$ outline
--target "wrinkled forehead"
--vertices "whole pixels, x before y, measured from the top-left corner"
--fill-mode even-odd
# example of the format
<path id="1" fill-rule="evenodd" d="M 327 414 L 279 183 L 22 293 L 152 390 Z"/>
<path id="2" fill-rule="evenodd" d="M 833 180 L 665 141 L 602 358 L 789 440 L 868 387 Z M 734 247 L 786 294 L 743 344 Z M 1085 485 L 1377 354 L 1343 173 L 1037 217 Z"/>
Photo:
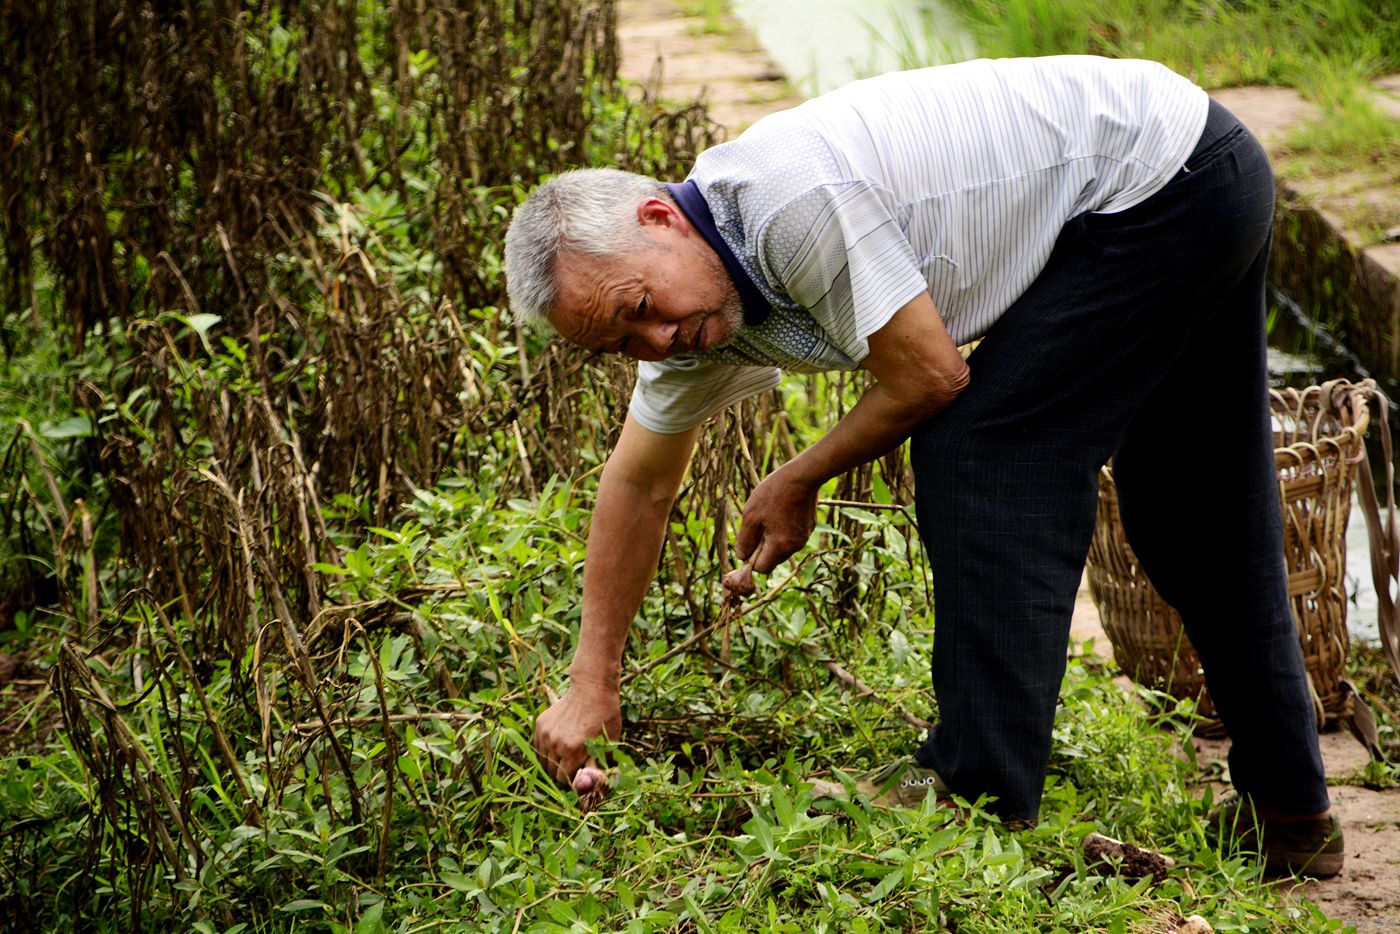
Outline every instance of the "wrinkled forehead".
<path id="1" fill-rule="evenodd" d="M 554 270 L 555 297 L 550 312 L 550 320 L 560 335 L 576 341 L 590 329 L 588 325 L 600 316 L 611 314 L 625 292 L 635 284 L 639 277 L 623 257 L 593 255 L 577 252 L 562 252 L 556 260 Z"/>

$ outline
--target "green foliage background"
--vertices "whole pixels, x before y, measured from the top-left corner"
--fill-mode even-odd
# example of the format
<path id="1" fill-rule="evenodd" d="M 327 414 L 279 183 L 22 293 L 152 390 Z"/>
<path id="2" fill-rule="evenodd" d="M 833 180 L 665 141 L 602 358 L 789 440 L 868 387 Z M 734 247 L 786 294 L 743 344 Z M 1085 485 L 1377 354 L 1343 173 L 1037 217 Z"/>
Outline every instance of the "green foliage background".
<path id="1" fill-rule="evenodd" d="M 613 5 L 589 0 L 242 5 L 224 0 L 169 3 L 41 2 L 3 9 L 0 51 L 11 77 L 0 89 L 4 381 L 4 629 L 0 651 L 23 664 L 0 717 L 0 914 L 17 930 L 379 931 L 1150 930 L 1199 910 L 1221 930 L 1330 930 L 1340 926 L 1262 886 L 1248 862 L 1204 844 L 1196 766 L 1172 705 L 1151 718 L 1090 658 L 1071 662 L 1043 821 L 1013 833 L 976 806 L 893 813 L 811 801 L 807 777 L 835 766 L 854 772 L 907 750 L 916 735 L 895 707 L 926 717 L 931 603 L 899 456 L 835 482 L 816 544 L 729 627 L 713 629 L 733 519 L 747 487 L 836 417 L 859 387 L 842 377 L 789 385 L 722 417 L 694 460 L 654 589 L 633 631 L 613 794 L 591 815 L 543 777 L 527 747 L 532 721 L 573 650 L 587 514 L 631 378 L 628 369 L 542 342 L 501 316 L 500 240 L 512 206 L 544 175 L 578 163 L 614 164 L 677 178 L 711 137 L 701 109 L 667 110 L 617 85 Z M 1076 842 L 1093 827 L 1172 851 L 1187 866 L 1158 888 L 1086 868 Z M 891 707 L 860 701 L 820 663 L 831 658 L 875 688 Z"/>

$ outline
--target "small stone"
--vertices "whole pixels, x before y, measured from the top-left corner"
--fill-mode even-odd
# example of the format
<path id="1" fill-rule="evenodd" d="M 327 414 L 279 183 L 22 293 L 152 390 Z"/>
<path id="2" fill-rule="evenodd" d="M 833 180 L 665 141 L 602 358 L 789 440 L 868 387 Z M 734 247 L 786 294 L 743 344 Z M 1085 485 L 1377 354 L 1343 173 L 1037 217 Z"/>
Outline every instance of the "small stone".
<path id="1" fill-rule="evenodd" d="M 1386 242 L 1400 242 L 1400 225 L 1397 225 L 1386 230 L 1382 236 L 1382 239 Z"/>
<path id="2" fill-rule="evenodd" d="M 1183 918 L 1176 930 L 1176 934 L 1214 934 L 1213 928 L 1205 918 L 1198 914 Z"/>

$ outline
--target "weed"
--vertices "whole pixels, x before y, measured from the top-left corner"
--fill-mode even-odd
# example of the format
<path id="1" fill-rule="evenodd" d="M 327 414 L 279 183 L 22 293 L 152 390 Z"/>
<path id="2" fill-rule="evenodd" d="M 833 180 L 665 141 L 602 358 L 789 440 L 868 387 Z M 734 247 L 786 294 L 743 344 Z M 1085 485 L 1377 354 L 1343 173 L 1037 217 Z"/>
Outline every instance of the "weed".
<path id="1" fill-rule="evenodd" d="M 1355 0 L 1240 0 L 1180 3 L 1163 0 L 949 0 L 970 28 L 979 54 L 994 57 L 1057 54 L 1090 54 L 1158 60 L 1209 89 L 1248 84 L 1289 85 L 1323 105 L 1321 119 L 1294 138 L 1293 146 L 1319 157 L 1298 171 L 1314 171 L 1321 165 L 1329 172 L 1394 163 L 1398 123 L 1377 112 L 1370 100 L 1368 78 L 1400 68 L 1400 11 L 1392 5 Z M 959 60 L 970 56 L 936 49 L 932 58 L 915 35 L 897 38 L 907 65 Z"/>
<path id="2" fill-rule="evenodd" d="M 685 0 L 677 4 L 683 15 L 701 20 L 699 24 L 688 28 L 696 35 L 713 35 L 725 33 L 734 27 L 727 21 L 728 11 L 728 0 Z"/>

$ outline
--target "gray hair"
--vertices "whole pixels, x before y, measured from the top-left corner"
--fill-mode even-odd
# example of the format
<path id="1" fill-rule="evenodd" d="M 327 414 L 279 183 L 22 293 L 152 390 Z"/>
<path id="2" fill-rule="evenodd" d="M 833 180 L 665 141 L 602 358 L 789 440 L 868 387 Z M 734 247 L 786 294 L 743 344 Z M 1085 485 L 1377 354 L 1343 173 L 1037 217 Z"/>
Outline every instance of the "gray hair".
<path id="1" fill-rule="evenodd" d="M 652 178 L 615 169 L 600 168 L 568 171 L 539 186 L 515 211 L 505 239 L 505 266 L 508 292 L 512 313 L 529 326 L 549 328 L 548 316 L 556 298 L 555 263 L 565 249 L 604 257 L 632 252 L 647 245 L 637 217 L 637 206 L 648 197 L 670 198 L 666 187 Z"/>

